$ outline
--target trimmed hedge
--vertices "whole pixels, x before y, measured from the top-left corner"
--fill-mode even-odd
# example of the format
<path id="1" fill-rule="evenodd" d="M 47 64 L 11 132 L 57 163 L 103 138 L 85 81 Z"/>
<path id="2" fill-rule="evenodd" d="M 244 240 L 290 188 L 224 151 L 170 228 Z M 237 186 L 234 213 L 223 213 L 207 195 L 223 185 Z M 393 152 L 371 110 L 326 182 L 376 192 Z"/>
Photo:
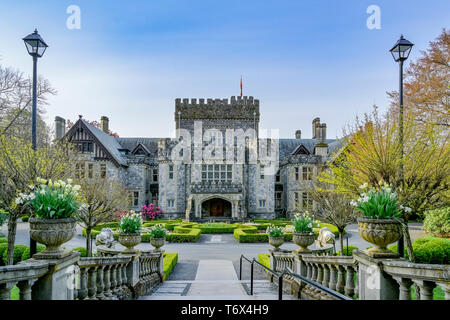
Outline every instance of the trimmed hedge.
<path id="1" fill-rule="evenodd" d="M 258 230 L 263 230 L 268 229 L 266 228 L 272 224 L 268 223 L 263 223 L 254 225 L 250 225 L 242 224 L 235 230 L 233 234 L 237 241 L 240 243 L 264 242 L 268 242 L 268 233 L 259 233 Z M 320 228 L 318 228 L 314 228 L 313 231 L 318 235 L 320 229 L 324 227 L 328 227 L 333 234 L 339 234 L 337 228 L 333 225 L 325 223 L 321 223 Z M 284 237 L 286 241 L 292 241 L 293 232 L 285 232 Z M 267 221 L 265 220 L 255 220 L 258 221 Z M 288 223 L 283 226 L 288 226 Z"/>
<path id="2" fill-rule="evenodd" d="M 13 264 L 16 264 L 21 261 L 22 256 L 24 253 L 24 251 L 29 247 L 23 244 L 17 244 L 15 245 L 14 245 Z M 6 265 L 7 257 L 7 250 L 4 250 L 2 258 L 4 264 Z"/>
<path id="3" fill-rule="evenodd" d="M 416 239 L 412 244 L 414 253 L 416 259 L 416 263 L 433 264 L 449 264 L 450 260 L 450 239 L 446 239 L 428 236 L 427 237 L 421 238 Z M 398 253 L 397 243 L 388 247 L 392 252 Z M 404 258 L 407 259 L 409 258 L 405 247 L 404 254 Z"/>
<path id="4" fill-rule="evenodd" d="M 202 233 L 209 234 L 229 233 L 233 233 L 235 229 L 239 227 L 239 225 L 237 224 L 217 223 L 207 223 L 205 224 L 198 224 L 193 226 L 193 228 L 197 228 L 201 230 Z"/>
<path id="5" fill-rule="evenodd" d="M 165 228 L 169 230 L 174 230 L 166 235 L 166 240 L 170 242 L 195 242 L 199 239 L 202 232 L 200 229 L 193 229 L 194 226 L 199 225 L 196 223 L 190 223 L 180 224 L 179 220 L 155 220 L 144 222 L 143 226 L 148 228 L 156 224 L 162 224 Z M 118 226 L 118 222 L 111 222 L 109 223 L 101 224 L 92 229 L 91 235 L 93 239 L 100 233 L 102 228 L 109 228 L 113 229 L 113 235 L 115 240 L 118 240 L 119 233 L 117 230 Z M 150 242 L 150 233 L 142 233 L 142 242 Z M 83 227 L 82 231 L 82 235 L 86 238 L 86 231 Z"/>
<path id="6" fill-rule="evenodd" d="M 26 216 L 22 216 L 21 220 L 23 221 L 21 222 L 28 222 L 29 220 L 29 216 L 25 215 Z"/>
<path id="7" fill-rule="evenodd" d="M 169 277 L 173 269 L 177 263 L 178 261 L 178 253 L 164 253 L 163 256 L 163 269 L 164 275 L 163 280 L 167 280 Z"/>
<path id="8" fill-rule="evenodd" d="M 188 224 L 186 225 L 180 225 L 175 227 L 172 233 L 167 234 L 166 236 L 166 240 L 170 242 L 195 242 L 199 239 L 202 232 L 201 230 L 197 228 L 193 228 L 193 224 Z"/>
<path id="9" fill-rule="evenodd" d="M 7 238 L 1 237 L 0 238 L 0 243 L 7 243 L 8 242 Z"/>
<path id="10" fill-rule="evenodd" d="M 265 254 L 266 253 L 262 254 L 258 254 L 258 262 L 259 262 L 263 265 L 270 269 L 270 254 Z"/>
<path id="11" fill-rule="evenodd" d="M 353 251 L 355 250 L 359 250 L 359 248 L 355 246 L 350 245 L 347 247 L 348 246 L 344 246 L 343 251 L 343 255 L 346 256 L 353 256 Z M 336 250 L 336 255 L 341 255 L 339 249 L 337 252 Z"/>

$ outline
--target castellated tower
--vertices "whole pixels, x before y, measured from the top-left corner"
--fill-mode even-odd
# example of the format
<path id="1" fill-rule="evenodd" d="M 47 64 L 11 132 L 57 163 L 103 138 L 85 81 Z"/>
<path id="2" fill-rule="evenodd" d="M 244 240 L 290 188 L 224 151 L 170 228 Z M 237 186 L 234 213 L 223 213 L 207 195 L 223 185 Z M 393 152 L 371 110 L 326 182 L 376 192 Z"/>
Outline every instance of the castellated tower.
<path id="1" fill-rule="evenodd" d="M 203 129 L 217 129 L 221 130 L 232 129 L 244 129 L 253 128 L 258 133 L 260 116 L 259 105 L 259 100 L 255 99 L 251 96 L 236 97 L 232 96 L 230 100 L 226 99 L 209 99 L 199 98 L 186 99 L 177 98 L 175 101 L 175 111 L 174 116 L 176 127 L 193 131 L 194 125 L 194 121 L 202 121 Z"/>

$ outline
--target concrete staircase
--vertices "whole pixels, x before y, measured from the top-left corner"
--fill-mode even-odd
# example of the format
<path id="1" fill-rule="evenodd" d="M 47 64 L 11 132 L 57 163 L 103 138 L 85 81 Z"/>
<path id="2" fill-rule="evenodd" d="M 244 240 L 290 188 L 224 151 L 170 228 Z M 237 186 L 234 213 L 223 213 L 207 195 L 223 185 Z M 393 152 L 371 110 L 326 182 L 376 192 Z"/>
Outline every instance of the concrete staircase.
<path id="1" fill-rule="evenodd" d="M 152 295 L 141 297 L 140 300 L 238 300 L 278 300 L 278 291 L 276 286 L 267 280 L 254 280 L 254 294 L 250 295 L 250 280 L 238 280 L 236 272 L 231 261 L 225 260 L 200 260 L 195 280 L 169 280 L 164 282 Z M 293 298 L 285 293 L 282 299 L 289 300 Z"/>

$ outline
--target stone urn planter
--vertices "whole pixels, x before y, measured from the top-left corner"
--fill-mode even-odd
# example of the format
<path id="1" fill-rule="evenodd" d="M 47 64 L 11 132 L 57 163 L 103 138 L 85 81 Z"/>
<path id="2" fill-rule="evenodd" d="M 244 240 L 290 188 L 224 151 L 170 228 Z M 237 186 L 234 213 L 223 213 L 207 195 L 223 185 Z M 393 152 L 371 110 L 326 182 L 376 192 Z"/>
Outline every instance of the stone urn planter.
<path id="1" fill-rule="evenodd" d="M 165 238 L 150 238 L 150 242 L 153 247 L 155 248 L 154 251 L 157 252 L 161 251 L 160 249 L 165 243 Z"/>
<path id="2" fill-rule="evenodd" d="M 308 246 L 309 246 L 315 242 L 316 236 L 314 232 L 308 233 L 303 233 L 293 232 L 293 242 L 297 244 L 300 248 L 299 248 L 295 251 L 300 252 L 309 252 Z"/>
<path id="3" fill-rule="evenodd" d="M 76 233 L 76 220 L 73 218 L 53 219 L 29 218 L 30 232 L 30 237 L 34 240 L 42 244 L 46 245 L 46 249 L 38 254 L 33 255 L 33 259 L 60 259 L 70 255 L 71 251 L 64 250 L 60 249 L 60 246 L 74 237 Z"/>
<path id="4" fill-rule="evenodd" d="M 371 257 L 398 257 L 398 254 L 393 252 L 387 248 L 388 245 L 397 241 L 402 237 L 402 229 L 401 224 L 402 220 L 398 219 L 381 219 L 360 217 L 362 218 L 358 218 L 358 232 L 361 237 L 368 242 L 374 245 L 374 247 L 363 251 Z"/>
<path id="5" fill-rule="evenodd" d="M 139 233 L 120 233 L 118 239 L 120 244 L 128 248 L 121 253 L 128 254 L 133 254 L 138 252 L 140 250 L 134 249 L 134 246 L 138 245 L 141 241 L 141 234 Z"/>
<path id="6" fill-rule="evenodd" d="M 279 248 L 284 242 L 284 236 L 278 237 L 273 237 L 269 236 L 268 238 L 269 240 L 269 244 L 274 247 L 274 251 L 278 251 L 280 250 Z"/>

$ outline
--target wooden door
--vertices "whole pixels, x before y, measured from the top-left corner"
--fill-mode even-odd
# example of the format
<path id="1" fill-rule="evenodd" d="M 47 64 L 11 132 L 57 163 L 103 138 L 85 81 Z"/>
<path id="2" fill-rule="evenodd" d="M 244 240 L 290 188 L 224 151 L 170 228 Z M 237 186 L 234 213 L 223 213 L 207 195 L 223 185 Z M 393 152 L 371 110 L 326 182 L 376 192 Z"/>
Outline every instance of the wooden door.
<path id="1" fill-rule="evenodd" d="M 224 209 L 223 200 L 219 199 L 214 199 L 216 200 L 211 200 L 210 209 L 210 215 L 213 216 L 223 216 L 224 214 Z"/>

